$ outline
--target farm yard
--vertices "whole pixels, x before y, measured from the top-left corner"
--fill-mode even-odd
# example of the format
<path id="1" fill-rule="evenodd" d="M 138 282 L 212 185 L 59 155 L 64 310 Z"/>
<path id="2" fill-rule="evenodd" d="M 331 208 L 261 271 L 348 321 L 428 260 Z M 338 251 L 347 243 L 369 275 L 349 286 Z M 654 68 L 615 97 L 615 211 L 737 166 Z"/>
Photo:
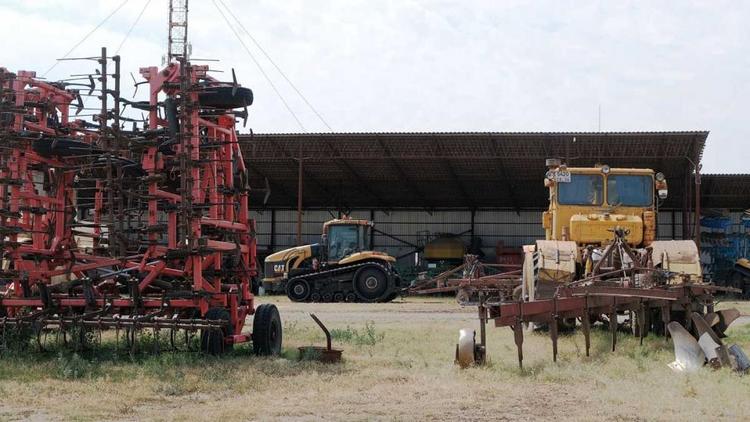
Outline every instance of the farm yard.
<path id="1" fill-rule="evenodd" d="M 282 297 L 269 297 L 280 309 L 284 328 L 284 349 L 280 358 L 257 358 L 245 346 L 219 358 L 188 352 L 164 352 L 156 356 L 115 352 L 114 338 L 105 338 L 95 354 L 51 351 L 21 356 L 8 351 L 0 362 L 0 420 L 302 420 L 525 420 L 672 420 L 677 419 L 742 420 L 750 417 L 750 409 L 745 401 L 750 381 L 725 369 L 717 371 L 706 368 L 692 374 L 676 374 L 666 365 L 674 359 L 672 345 L 662 338 L 648 337 L 641 347 L 637 339 L 622 333 L 616 353 L 609 352 L 609 335 L 603 330 L 593 330 L 591 358 L 585 358 L 581 333 L 561 337 L 558 363 L 552 363 L 550 340 L 545 333 L 526 335 L 524 370 L 518 369 L 511 330 L 488 327 L 488 365 L 461 370 L 452 361 L 459 328 L 476 327 L 475 308 L 462 308 L 449 298 L 408 298 L 387 304 L 323 304 L 293 303 Z M 344 349 L 343 363 L 333 365 L 298 359 L 297 346 L 326 344 L 322 333 L 309 316 L 312 311 L 332 330 L 334 347 Z M 738 320 L 728 331 L 728 344 L 736 343 L 750 351 L 750 324 Z M 735 306 L 747 315 L 750 303 L 722 303 L 722 308 Z"/>

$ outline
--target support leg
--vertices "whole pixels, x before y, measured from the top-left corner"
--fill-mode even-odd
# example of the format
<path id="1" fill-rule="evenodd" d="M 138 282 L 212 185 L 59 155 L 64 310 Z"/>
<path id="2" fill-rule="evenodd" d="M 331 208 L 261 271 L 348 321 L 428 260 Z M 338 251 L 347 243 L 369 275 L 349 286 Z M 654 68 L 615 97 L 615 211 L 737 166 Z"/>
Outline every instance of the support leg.
<path id="1" fill-rule="evenodd" d="M 511 327 L 514 333 L 514 340 L 517 347 L 519 368 L 523 369 L 523 346 L 522 348 L 523 342 L 523 325 L 520 319 Z"/>
<path id="2" fill-rule="evenodd" d="M 617 320 L 616 301 L 616 297 L 613 297 L 613 302 L 610 314 L 609 315 L 609 321 L 611 336 L 611 351 L 614 352 L 616 348 L 617 334 Z"/>
<path id="3" fill-rule="evenodd" d="M 558 320 L 557 315 L 553 315 L 550 324 L 549 329 L 550 337 L 552 341 L 553 353 L 553 362 L 557 362 L 558 346 Z"/>
<path id="4" fill-rule="evenodd" d="M 588 314 L 588 310 L 586 310 L 581 319 L 582 323 L 582 330 L 584 335 L 585 345 L 585 352 L 587 357 L 591 356 L 590 355 L 590 315 Z"/>

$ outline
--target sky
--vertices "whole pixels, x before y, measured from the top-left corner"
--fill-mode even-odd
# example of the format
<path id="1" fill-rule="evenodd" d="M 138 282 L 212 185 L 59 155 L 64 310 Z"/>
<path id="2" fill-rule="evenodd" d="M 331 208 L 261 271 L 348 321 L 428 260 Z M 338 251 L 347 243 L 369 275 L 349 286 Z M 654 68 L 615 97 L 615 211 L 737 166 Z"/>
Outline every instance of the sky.
<path id="1" fill-rule="evenodd" d="M 444 131 L 710 131 L 703 161 L 703 173 L 750 173 L 750 128 L 747 117 L 750 81 L 750 27 L 745 22 L 750 13 L 750 1 L 639 1 L 321 0 L 222 0 L 305 98 L 300 97 L 226 11 L 231 26 L 222 18 L 212 0 L 193 0 L 190 5 L 189 32 L 193 59 L 218 59 L 209 63 L 218 79 L 228 80 L 233 67 L 241 84 L 253 89 L 255 97 L 247 127 L 258 133 L 313 132 L 353 132 Z M 0 66 L 13 70 L 36 70 L 41 76 L 125 0 L 74 1 L 68 0 L 0 0 Z M 105 45 L 113 54 L 145 5 L 149 6 L 120 49 L 126 97 L 133 93 L 130 71 L 138 78 L 138 68 L 161 65 L 167 42 L 168 0 L 129 0 L 68 57 L 94 56 Z M 58 63 L 45 77 L 54 80 L 93 69 L 94 62 L 67 61 Z M 250 51 L 245 50 L 232 27 Z"/>

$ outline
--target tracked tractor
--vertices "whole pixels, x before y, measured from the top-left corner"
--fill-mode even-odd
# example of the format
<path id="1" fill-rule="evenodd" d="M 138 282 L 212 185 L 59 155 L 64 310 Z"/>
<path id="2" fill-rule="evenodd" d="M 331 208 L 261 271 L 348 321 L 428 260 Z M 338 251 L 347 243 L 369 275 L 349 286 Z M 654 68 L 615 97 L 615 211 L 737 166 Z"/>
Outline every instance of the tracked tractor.
<path id="1" fill-rule="evenodd" d="M 299 302 L 388 302 L 398 296 L 402 282 L 394 266 L 396 259 L 386 253 L 369 250 L 370 234 L 373 224 L 369 221 L 344 218 L 324 222 L 321 243 L 295 247 L 280 251 L 268 256 L 265 260 L 263 286 L 269 292 L 285 292 L 291 300 Z"/>

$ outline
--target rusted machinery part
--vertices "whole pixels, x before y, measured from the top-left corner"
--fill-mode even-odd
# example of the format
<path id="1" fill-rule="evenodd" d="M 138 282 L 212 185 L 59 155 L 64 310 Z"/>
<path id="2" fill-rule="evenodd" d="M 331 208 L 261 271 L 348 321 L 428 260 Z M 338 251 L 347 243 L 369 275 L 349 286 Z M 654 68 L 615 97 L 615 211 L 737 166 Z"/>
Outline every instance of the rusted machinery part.
<path id="1" fill-rule="evenodd" d="M 456 349 L 456 355 L 455 362 L 462 368 L 466 368 L 474 364 L 475 360 L 475 330 L 468 328 L 464 328 L 459 330 L 459 337 Z"/>
<path id="2" fill-rule="evenodd" d="M 678 322 L 672 320 L 667 326 L 674 345 L 675 361 L 669 366 L 677 371 L 693 372 L 701 368 L 704 364 L 706 358 L 705 354 L 696 339 Z"/>
<path id="3" fill-rule="evenodd" d="M 333 349 L 332 344 L 332 340 L 330 332 L 320 319 L 316 315 L 311 313 L 310 316 L 321 329 L 324 333 L 326 338 L 326 347 L 306 346 L 299 347 L 300 359 L 313 359 L 327 363 L 333 363 L 341 361 L 343 351 L 338 349 Z"/>
<path id="4" fill-rule="evenodd" d="M 590 343 L 591 315 L 605 315 L 611 337 L 611 351 L 615 350 L 619 326 L 617 315 L 624 313 L 632 314 L 637 325 L 636 333 L 642 340 L 652 328 L 651 316 L 657 314 L 665 326 L 680 314 L 676 309 L 685 309 L 691 312 L 681 311 L 682 318 L 689 325 L 692 310 L 703 307 L 712 300 L 713 287 L 707 285 L 687 284 L 658 288 L 638 288 L 618 287 L 610 285 L 596 285 L 559 289 L 556 296 L 549 299 L 530 301 L 520 300 L 498 304 L 487 304 L 490 318 L 495 320 L 495 326 L 510 326 L 513 330 L 519 357 L 519 365 L 522 365 L 523 326 L 527 324 L 547 325 L 552 344 L 554 361 L 557 357 L 557 345 L 559 329 L 564 329 L 566 321 L 576 319 L 580 321 L 586 344 L 586 355 L 589 355 Z M 731 319 L 735 314 L 730 309 L 727 313 L 727 319 Z"/>
<path id="5" fill-rule="evenodd" d="M 725 333 L 731 324 L 741 316 L 740 311 L 735 308 L 723 310 L 717 312 L 719 319 L 718 323 L 714 325 L 714 331 L 721 337 L 725 337 Z"/>

